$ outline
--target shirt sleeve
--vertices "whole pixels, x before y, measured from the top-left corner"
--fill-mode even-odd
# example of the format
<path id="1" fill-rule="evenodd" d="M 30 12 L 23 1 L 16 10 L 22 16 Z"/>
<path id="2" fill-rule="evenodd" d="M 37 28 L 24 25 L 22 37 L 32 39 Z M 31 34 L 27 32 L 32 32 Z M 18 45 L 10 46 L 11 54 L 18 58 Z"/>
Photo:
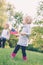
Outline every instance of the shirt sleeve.
<path id="1" fill-rule="evenodd" d="M 32 27 L 28 26 L 26 35 L 29 36 L 31 35 L 31 28 Z"/>

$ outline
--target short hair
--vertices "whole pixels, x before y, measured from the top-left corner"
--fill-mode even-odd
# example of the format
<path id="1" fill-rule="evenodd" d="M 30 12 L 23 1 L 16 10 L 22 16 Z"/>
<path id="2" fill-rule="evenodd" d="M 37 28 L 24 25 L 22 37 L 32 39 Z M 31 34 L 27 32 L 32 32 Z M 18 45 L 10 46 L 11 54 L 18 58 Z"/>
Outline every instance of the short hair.
<path id="1" fill-rule="evenodd" d="M 9 24 L 8 23 L 4 24 L 7 25 L 8 29 L 9 28 Z"/>
<path id="2" fill-rule="evenodd" d="M 25 15 L 25 19 L 29 25 L 30 24 L 32 23 L 32 17 L 27 15 L 26 17 Z"/>

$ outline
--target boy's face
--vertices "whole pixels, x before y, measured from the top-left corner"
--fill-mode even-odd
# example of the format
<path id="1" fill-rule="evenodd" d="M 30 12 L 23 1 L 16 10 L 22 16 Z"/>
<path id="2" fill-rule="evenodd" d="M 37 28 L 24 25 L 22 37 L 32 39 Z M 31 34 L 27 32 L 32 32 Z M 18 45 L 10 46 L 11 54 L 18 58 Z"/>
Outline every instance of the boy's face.
<path id="1" fill-rule="evenodd" d="M 7 29 L 9 28 L 9 25 L 7 24 L 5 24 L 4 28 Z"/>

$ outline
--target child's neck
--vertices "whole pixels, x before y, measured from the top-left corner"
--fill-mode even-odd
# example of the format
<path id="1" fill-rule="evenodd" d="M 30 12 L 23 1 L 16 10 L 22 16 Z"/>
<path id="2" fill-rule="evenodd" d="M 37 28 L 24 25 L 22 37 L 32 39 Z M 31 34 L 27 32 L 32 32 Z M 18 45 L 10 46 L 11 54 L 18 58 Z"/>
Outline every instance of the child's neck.
<path id="1" fill-rule="evenodd" d="M 22 25 L 31 25 L 26 23 L 24 24 Z"/>

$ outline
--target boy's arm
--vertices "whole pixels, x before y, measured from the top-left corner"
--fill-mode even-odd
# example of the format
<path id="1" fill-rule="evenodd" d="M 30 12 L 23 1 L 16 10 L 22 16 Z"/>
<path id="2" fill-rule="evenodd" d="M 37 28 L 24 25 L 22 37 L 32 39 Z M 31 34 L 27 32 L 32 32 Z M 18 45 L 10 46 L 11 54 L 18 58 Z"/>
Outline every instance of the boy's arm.
<path id="1" fill-rule="evenodd" d="M 17 32 L 19 33 L 14 35 L 18 37 L 20 36 L 20 32 Z"/>
<path id="2" fill-rule="evenodd" d="M 0 38 L 1 36 L 2 38 L 3 31 L 5 30 L 2 30 Z"/>
<path id="3" fill-rule="evenodd" d="M 28 33 L 25 32 L 21 33 L 21 35 L 31 35 L 31 33 Z"/>
<path id="4" fill-rule="evenodd" d="M 10 29 L 8 29 L 8 35 L 10 35 Z"/>
<path id="5" fill-rule="evenodd" d="M 27 32 L 22 32 L 21 35 L 25 35 L 30 36 L 31 34 L 31 30 L 32 29 L 28 28 Z"/>

